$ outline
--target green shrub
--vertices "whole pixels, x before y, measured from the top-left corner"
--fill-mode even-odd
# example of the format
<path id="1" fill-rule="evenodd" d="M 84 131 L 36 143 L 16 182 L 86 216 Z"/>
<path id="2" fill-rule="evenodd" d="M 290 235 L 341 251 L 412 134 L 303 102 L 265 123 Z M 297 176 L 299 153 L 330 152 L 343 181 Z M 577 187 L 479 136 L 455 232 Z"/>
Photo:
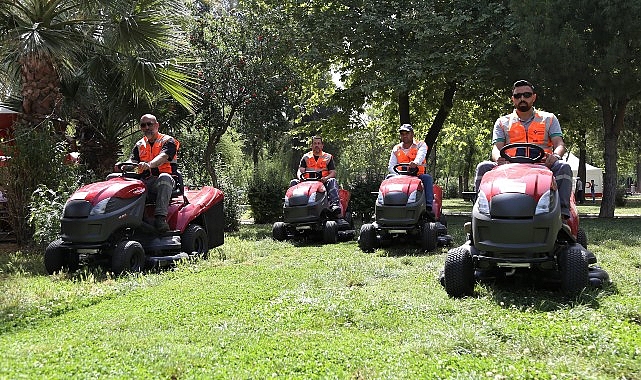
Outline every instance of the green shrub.
<path id="1" fill-rule="evenodd" d="M 247 194 L 250 209 L 254 219 L 254 223 L 258 224 L 271 223 L 278 220 L 282 216 L 283 198 L 290 179 L 286 178 L 282 169 L 273 167 L 270 167 L 263 170 L 260 169 L 255 172 L 253 177 L 249 180 Z"/>
<path id="2" fill-rule="evenodd" d="M 616 188 L 615 199 L 615 206 L 618 207 L 624 207 L 626 204 L 626 200 L 625 196 L 626 194 L 626 190 L 624 187 L 620 186 Z"/>
<path id="3" fill-rule="evenodd" d="M 458 186 L 455 182 L 450 182 L 445 186 L 444 191 L 443 198 L 446 199 L 454 199 L 459 198 L 459 191 Z"/>
<path id="4" fill-rule="evenodd" d="M 365 173 L 367 174 L 353 176 L 348 183 L 349 191 L 351 192 L 351 196 L 349 206 L 353 214 L 354 218 L 358 219 L 364 222 L 367 222 L 373 219 L 375 208 L 376 194 L 378 191 L 380 184 L 385 177 L 385 175 L 377 173 Z"/>

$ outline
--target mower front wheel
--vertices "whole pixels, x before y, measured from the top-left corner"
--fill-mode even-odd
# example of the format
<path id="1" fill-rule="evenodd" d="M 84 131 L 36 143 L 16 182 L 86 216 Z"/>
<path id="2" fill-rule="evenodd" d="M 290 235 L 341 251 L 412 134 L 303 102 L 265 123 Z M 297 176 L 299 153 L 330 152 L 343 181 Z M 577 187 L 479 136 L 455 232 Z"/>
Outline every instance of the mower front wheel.
<path id="1" fill-rule="evenodd" d="M 76 271 L 79 267 L 79 256 L 75 253 L 71 253 L 69 249 L 63 247 L 62 239 L 57 239 L 50 243 L 46 249 L 44 258 L 45 268 L 50 275 L 60 271 L 66 269 L 70 272 Z"/>
<path id="2" fill-rule="evenodd" d="M 336 222 L 337 221 L 329 220 L 327 222 L 326 220 L 323 230 L 323 241 L 328 244 L 332 244 L 337 242 L 337 238 L 338 226 Z"/>
<path id="3" fill-rule="evenodd" d="M 287 237 L 286 224 L 283 222 L 275 222 L 272 228 L 272 236 L 274 240 L 279 241 L 285 241 Z"/>
<path id="4" fill-rule="evenodd" d="M 438 227 L 436 223 L 432 222 L 427 222 L 422 226 L 421 237 L 421 248 L 426 251 L 432 251 L 437 247 L 438 243 Z"/>
<path id="5" fill-rule="evenodd" d="M 589 265 L 581 249 L 575 248 L 565 248 L 559 255 L 559 265 L 561 273 L 561 288 L 564 293 L 569 296 L 576 295 L 586 287 L 587 287 L 589 280 Z"/>
<path id="6" fill-rule="evenodd" d="M 376 237 L 377 232 L 375 227 L 372 223 L 362 224 L 360 231 L 358 242 L 359 246 L 363 252 L 373 252 L 376 246 L 377 235 Z"/>
<path id="7" fill-rule="evenodd" d="M 144 250 L 141 244 L 136 241 L 125 240 L 118 243 L 113 251 L 111 261 L 112 270 L 114 274 L 119 275 L 125 272 L 141 272 L 144 268 L 146 259 Z"/>
<path id="8" fill-rule="evenodd" d="M 582 228 L 578 228 L 577 235 L 577 243 L 581 244 L 586 250 L 588 247 L 588 240 L 586 232 Z"/>
<path id="9" fill-rule="evenodd" d="M 198 224 L 189 224 L 181 238 L 181 250 L 189 255 L 195 254 L 202 257 L 206 259 L 208 255 L 208 239 L 206 231 Z"/>
<path id="10" fill-rule="evenodd" d="M 444 268 L 444 284 L 446 292 L 450 297 L 457 298 L 473 295 L 474 285 L 474 266 L 471 253 L 466 248 L 458 247 L 448 251 Z"/>

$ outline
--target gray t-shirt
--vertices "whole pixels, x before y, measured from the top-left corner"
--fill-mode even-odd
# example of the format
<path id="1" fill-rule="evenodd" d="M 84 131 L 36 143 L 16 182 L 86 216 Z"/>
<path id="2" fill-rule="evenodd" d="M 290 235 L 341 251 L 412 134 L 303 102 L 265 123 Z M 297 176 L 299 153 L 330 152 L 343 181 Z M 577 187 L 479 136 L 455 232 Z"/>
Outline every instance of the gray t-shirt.
<path id="1" fill-rule="evenodd" d="M 546 120 L 548 139 L 558 136 L 562 137 L 563 136 L 559 121 L 555 115 L 551 113 L 534 109 L 533 115 L 527 121 L 520 120 L 518 114 L 514 110 L 511 114 L 505 115 L 496 120 L 493 131 L 492 144 L 499 142 L 506 142 L 506 132 L 509 125 L 519 121 L 525 127 L 526 133 L 529 126 L 534 119 L 536 114 L 544 120 Z"/>

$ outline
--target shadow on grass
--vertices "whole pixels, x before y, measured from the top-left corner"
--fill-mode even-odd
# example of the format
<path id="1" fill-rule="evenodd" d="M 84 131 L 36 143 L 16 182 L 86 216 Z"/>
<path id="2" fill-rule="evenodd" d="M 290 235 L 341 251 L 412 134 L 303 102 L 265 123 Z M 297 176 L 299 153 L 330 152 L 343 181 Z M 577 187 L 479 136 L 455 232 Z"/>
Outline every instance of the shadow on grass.
<path id="1" fill-rule="evenodd" d="M 555 280 L 535 278 L 530 274 L 526 274 L 507 279 L 500 279 L 481 282 L 482 291 L 474 295 L 479 296 L 486 292 L 498 305 L 506 309 L 515 308 L 522 311 L 529 310 L 540 312 L 549 312 L 581 305 L 597 310 L 600 306 L 600 301 L 603 297 L 619 293 L 615 283 L 608 283 L 600 287 L 589 286 L 575 296 L 568 296 L 562 293 L 559 282 Z"/>

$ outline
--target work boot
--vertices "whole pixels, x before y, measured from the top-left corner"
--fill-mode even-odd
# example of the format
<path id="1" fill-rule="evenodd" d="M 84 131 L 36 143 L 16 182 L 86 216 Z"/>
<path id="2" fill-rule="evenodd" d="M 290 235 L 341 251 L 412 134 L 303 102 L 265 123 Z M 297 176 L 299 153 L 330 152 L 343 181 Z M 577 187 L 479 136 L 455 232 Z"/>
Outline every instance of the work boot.
<path id="1" fill-rule="evenodd" d="M 155 218 L 154 222 L 154 226 L 159 233 L 164 233 L 168 231 L 170 229 L 168 224 L 165 219 L 165 216 L 159 215 L 158 214 Z"/>
<path id="2" fill-rule="evenodd" d="M 331 205 L 331 210 L 334 215 L 338 217 L 339 216 L 341 215 L 342 211 L 341 207 L 338 205 L 333 205 L 332 207 Z"/>

